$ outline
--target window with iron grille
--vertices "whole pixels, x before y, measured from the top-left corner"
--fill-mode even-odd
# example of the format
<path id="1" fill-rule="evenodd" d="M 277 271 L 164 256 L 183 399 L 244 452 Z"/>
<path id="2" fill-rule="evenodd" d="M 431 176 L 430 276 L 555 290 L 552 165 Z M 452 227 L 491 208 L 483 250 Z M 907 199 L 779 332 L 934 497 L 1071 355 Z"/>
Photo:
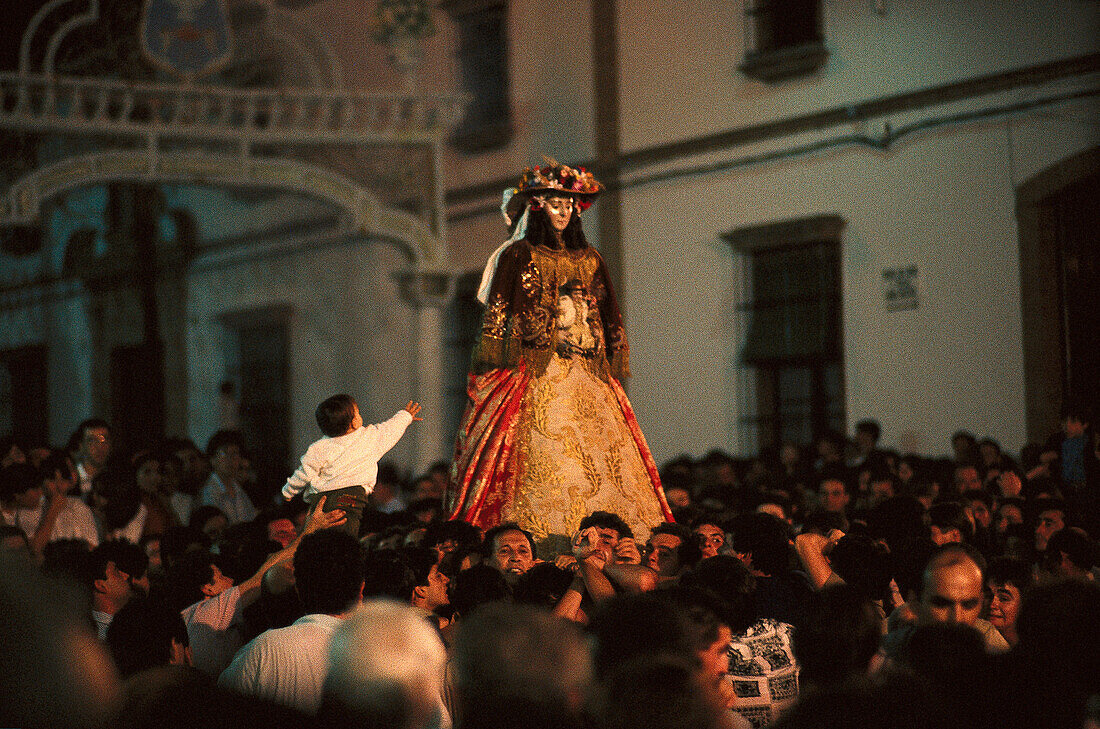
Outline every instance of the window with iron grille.
<path id="1" fill-rule="evenodd" d="M 837 216 L 820 216 L 732 231 L 725 237 L 743 257 L 746 297 L 739 307 L 739 419 L 742 448 L 777 446 L 788 441 L 804 446 L 828 429 L 844 431 L 845 419 L 840 284 L 840 233 L 844 222 Z"/>

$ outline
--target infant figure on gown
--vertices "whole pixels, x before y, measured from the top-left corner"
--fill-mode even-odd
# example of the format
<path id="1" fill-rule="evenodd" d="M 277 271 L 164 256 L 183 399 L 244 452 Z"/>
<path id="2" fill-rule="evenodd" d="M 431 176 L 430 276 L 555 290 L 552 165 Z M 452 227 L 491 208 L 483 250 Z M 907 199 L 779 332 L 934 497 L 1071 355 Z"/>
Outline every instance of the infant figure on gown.
<path id="1" fill-rule="evenodd" d="M 559 355 L 567 357 L 571 356 L 594 357 L 597 351 L 596 339 L 593 333 L 593 322 L 589 320 L 589 309 L 586 290 L 580 282 L 574 279 L 563 286 L 558 301 L 557 333 L 556 342 Z"/>

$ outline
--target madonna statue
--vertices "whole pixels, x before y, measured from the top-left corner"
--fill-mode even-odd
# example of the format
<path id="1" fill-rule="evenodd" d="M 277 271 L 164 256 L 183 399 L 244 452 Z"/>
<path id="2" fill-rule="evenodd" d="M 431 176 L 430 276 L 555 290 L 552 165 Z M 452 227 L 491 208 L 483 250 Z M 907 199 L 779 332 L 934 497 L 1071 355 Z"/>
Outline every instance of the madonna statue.
<path id="1" fill-rule="evenodd" d="M 619 380 L 629 375 L 629 350 L 616 299 L 600 254 L 586 242 L 579 214 L 591 204 L 602 188 L 590 173 L 550 161 L 545 165 L 527 169 L 516 187 L 505 191 L 501 209 L 512 236 L 493 254 L 485 268 L 477 298 L 486 305 L 468 379 L 468 403 L 458 435 L 446 505 L 453 517 L 485 528 L 513 520 L 540 539 L 574 534 L 582 518 L 597 509 L 618 513 L 642 540 L 658 522 L 672 519 L 653 459 Z"/>

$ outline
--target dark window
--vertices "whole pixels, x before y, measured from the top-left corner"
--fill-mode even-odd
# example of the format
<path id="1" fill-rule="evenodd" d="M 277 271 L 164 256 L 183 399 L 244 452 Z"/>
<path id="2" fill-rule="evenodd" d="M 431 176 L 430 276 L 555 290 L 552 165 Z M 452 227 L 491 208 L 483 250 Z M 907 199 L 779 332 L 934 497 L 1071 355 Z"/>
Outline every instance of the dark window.
<path id="1" fill-rule="evenodd" d="M 828 429 L 844 431 L 845 412 L 844 397 L 840 287 L 839 234 L 844 222 L 833 215 L 733 231 L 725 237 L 746 256 L 745 291 L 751 292 L 741 306 L 745 337 L 738 355 L 748 381 L 755 382 L 741 420 L 744 442 L 763 447 L 789 441 L 804 445 Z"/>
<path id="2" fill-rule="evenodd" d="M 229 353 L 226 379 L 234 385 L 234 392 L 239 394 L 238 411 L 241 431 L 245 438 L 249 456 L 258 477 L 256 489 L 248 494 L 256 505 L 269 503 L 276 489 L 283 483 L 293 467 L 289 428 L 289 307 L 274 306 L 268 308 L 224 315 L 222 319 L 235 345 Z"/>
<path id="3" fill-rule="evenodd" d="M 0 352 L 0 435 L 13 435 L 28 442 L 44 444 L 49 442 L 48 431 L 48 412 L 47 348 L 42 345 L 34 345 Z"/>
<path id="4" fill-rule="evenodd" d="M 769 82 L 773 82 L 812 73 L 823 65 L 828 56 L 824 43 L 822 4 L 819 0 L 746 0 L 746 39 L 745 56 L 740 69 L 748 76 Z"/>
<path id="5" fill-rule="evenodd" d="M 454 146 L 468 152 L 482 151 L 500 147 L 508 142 L 512 135 L 507 57 L 507 4 L 505 0 L 448 0 L 440 5 L 451 17 L 457 25 L 459 38 L 459 58 L 462 74 L 464 92 L 471 96 L 466 114 L 451 140 Z"/>
<path id="6" fill-rule="evenodd" d="M 149 343 L 115 346 L 110 353 L 110 410 L 109 421 L 112 425 L 114 441 L 122 446 L 137 450 L 154 447 L 164 435 L 165 407 L 163 352 L 160 344 L 156 341 Z"/>

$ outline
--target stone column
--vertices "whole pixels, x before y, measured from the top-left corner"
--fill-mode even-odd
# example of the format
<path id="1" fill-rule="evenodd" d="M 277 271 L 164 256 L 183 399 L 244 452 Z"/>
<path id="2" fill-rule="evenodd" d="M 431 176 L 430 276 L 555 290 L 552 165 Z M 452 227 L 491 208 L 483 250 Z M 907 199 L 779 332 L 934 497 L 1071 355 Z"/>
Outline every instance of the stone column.
<path id="1" fill-rule="evenodd" d="M 422 473 L 434 461 L 449 457 L 451 447 L 450 434 L 442 432 L 445 384 L 443 380 L 443 310 L 453 294 L 453 278 L 447 272 L 414 270 L 397 274 L 402 296 L 417 309 L 417 350 L 416 395 L 424 410 L 425 419 L 409 432 L 415 437 L 413 465 L 415 473 Z"/>

